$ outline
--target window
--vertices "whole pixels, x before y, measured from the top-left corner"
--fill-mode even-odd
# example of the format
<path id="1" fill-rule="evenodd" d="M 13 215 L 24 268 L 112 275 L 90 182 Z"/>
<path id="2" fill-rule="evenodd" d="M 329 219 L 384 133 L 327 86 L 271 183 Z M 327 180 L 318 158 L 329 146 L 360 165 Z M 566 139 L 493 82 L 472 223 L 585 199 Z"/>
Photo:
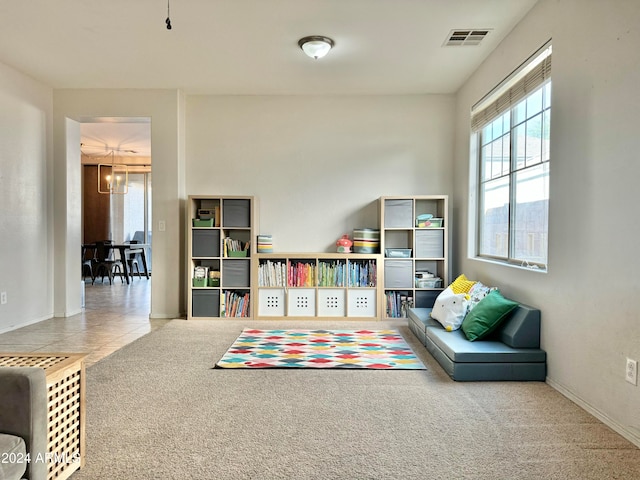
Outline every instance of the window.
<path id="1" fill-rule="evenodd" d="M 550 156 L 549 144 L 551 113 L 551 46 L 547 45 L 534 58 L 506 80 L 472 111 L 472 145 L 477 146 L 471 160 L 474 174 L 472 182 L 472 207 L 477 214 L 475 219 L 475 249 L 474 256 L 528 267 L 547 269 Z"/>

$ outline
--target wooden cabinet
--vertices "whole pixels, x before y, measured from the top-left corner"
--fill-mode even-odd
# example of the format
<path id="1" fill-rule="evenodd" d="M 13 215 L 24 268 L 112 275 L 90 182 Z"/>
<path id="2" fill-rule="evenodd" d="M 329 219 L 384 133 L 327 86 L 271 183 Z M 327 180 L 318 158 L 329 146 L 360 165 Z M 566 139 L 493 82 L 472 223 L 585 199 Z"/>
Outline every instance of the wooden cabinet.
<path id="1" fill-rule="evenodd" d="M 251 260 L 256 251 L 254 230 L 257 218 L 254 198 L 249 196 L 189 196 L 187 208 L 187 249 L 188 283 L 187 318 L 252 317 L 252 293 Z"/>
<path id="2" fill-rule="evenodd" d="M 380 272 L 381 256 L 376 254 L 304 253 L 275 254 L 258 254 L 254 263 L 254 275 L 257 285 L 255 316 L 260 319 L 311 318 L 336 318 L 365 319 L 380 318 L 380 297 L 378 293 L 378 280 Z"/>
<path id="3" fill-rule="evenodd" d="M 448 214 L 448 197 L 444 195 L 425 195 L 423 196 L 387 196 L 379 198 L 379 208 L 381 231 L 381 252 L 384 256 L 384 286 L 382 296 L 385 318 L 406 317 L 407 309 L 412 306 L 421 307 L 432 307 L 436 297 L 450 282 L 449 274 L 448 235 L 450 222 Z"/>
<path id="4" fill-rule="evenodd" d="M 98 193 L 97 189 L 98 169 L 97 165 L 83 165 L 83 232 L 82 243 L 87 244 L 112 238 L 110 224 L 111 195 L 102 194 Z"/>

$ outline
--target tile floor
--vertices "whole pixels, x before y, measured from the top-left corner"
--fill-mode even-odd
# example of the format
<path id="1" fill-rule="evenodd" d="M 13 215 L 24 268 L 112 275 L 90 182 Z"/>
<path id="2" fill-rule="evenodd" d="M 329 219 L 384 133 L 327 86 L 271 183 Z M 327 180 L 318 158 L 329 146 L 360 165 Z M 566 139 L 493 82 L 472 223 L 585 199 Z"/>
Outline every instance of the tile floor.
<path id="1" fill-rule="evenodd" d="M 117 280 L 111 286 L 106 278 L 104 284 L 97 280 L 94 286 L 89 281 L 85 287 L 85 308 L 83 312 L 75 316 L 64 318 L 53 318 L 8 332 L 0 334 L 0 353 L 27 352 L 45 352 L 88 353 L 84 366 L 89 366 L 138 338 L 167 323 L 170 320 L 149 319 L 150 306 L 151 280 L 135 277 L 129 286 Z"/>

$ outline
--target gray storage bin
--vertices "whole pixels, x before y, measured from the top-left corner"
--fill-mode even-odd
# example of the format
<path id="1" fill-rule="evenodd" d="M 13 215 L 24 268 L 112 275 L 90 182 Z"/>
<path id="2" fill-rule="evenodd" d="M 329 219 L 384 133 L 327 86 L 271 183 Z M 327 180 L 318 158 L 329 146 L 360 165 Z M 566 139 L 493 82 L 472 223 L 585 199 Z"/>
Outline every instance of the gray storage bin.
<path id="1" fill-rule="evenodd" d="M 219 317 L 220 301 L 220 294 L 219 290 L 192 290 L 192 317 Z"/>
<path id="2" fill-rule="evenodd" d="M 412 264 L 412 260 L 385 260 L 384 265 L 384 273 L 385 277 L 384 282 L 386 289 L 392 289 L 399 288 L 408 289 L 413 288 L 414 282 L 414 278 Z"/>
<path id="3" fill-rule="evenodd" d="M 223 227 L 227 228 L 230 227 L 244 227 L 246 228 L 251 227 L 251 222 L 250 218 L 251 206 L 250 200 L 246 199 L 223 199 L 222 223 Z"/>
<path id="4" fill-rule="evenodd" d="M 235 287 L 241 287 L 248 288 L 250 285 L 250 260 L 240 259 L 228 260 L 229 259 L 223 261 L 222 270 L 222 285 L 224 288 Z"/>
<path id="5" fill-rule="evenodd" d="M 415 258 L 440 258 L 444 257 L 444 230 L 416 230 L 415 235 Z"/>
<path id="6" fill-rule="evenodd" d="M 385 210 L 384 215 L 384 228 L 412 228 L 414 225 L 413 204 L 413 200 L 392 200 L 386 199 L 384 206 Z"/>
<path id="7" fill-rule="evenodd" d="M 220 230 L 192 230 L 192 257 L 220 257 Z"/>
<path id="8" fill-rule="evenodd" d="M 433 308 L 436 299 L 441 292 L 440 290 L 424 291 L 419 290 L 415 292 L 415 307 L 422 308 Z"/>

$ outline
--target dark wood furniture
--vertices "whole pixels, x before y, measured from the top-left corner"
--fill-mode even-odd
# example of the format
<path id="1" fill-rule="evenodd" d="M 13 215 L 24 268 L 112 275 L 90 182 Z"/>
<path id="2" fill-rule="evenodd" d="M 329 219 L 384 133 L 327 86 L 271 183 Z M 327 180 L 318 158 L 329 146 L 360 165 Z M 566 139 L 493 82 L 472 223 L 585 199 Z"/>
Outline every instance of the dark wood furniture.
<path id="1" fill-rule="evenodd" d="M 148 279 L 149 275 L 146 257 L 146 249 L 151 245 L 145 244 L 138 244 L 124 243 L 122 244 L 112 244 L 108 246 L 112 250 L 118 250 L 120 259 L 122 260 L 122 270 L 127 284 L 130 284 L 130 276 L 131 274 L 127 260 L 129 254 L 139 254 L 142 262 L 144 275 Z M 82 246 L 82 258 L 85 258 L 86 253 L 89 249 L 95 251 L 97 242 L 84 244 Z M 98 272 L 94 271 L 94 275 Z"/>

